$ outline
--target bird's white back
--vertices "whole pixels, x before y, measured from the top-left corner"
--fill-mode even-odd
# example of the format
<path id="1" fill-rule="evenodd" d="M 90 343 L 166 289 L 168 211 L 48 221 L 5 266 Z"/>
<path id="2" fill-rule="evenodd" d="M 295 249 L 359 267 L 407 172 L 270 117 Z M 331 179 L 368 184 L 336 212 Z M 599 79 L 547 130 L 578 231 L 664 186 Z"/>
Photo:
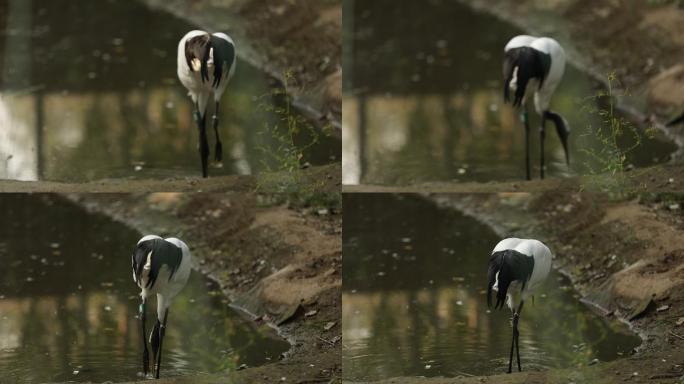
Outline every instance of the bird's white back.
<path id="1" fill-rule="evenodd" d="M 557 87 L 561 81 L 564 74 L 566 59 L 565 53 L 563 49 L 557 41 L 551 38 L 545 37 L 534 40 L 530 45 L 530 47 L 551 56 L 551 66 L 542 86 L 535 94 L 535 110 L 540 114 L 549 109 L 550 100 Z"/>
<path id="2" fill-rule="evenodd" d="M 551 268 L 553 256 L 550 250 L 546 245 L 539 241 L 534 239 L 525 239 L 513 248 L 516 251 L 534 258 L 534 266 L 532 274 L 527 284 L 523 293 L 523 299 L 529 297 L 533 292 L 549 275 Z"/>
<path id="3" fill-rule="evenodd" d="M 512 49 L 529 46 L 532 42 L 538 38 L 533 36 L 527 35 L 519 35 L 512 38 L 506 45 L 504 49 L 505 52 Z"/>

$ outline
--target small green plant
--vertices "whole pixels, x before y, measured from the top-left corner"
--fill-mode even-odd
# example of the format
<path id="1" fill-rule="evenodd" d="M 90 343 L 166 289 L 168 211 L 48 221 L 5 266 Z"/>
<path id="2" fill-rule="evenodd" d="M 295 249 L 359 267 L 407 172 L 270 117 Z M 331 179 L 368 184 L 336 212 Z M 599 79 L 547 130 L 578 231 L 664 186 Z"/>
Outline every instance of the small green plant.
<path id="1" fill-rule="evenodd" d="M 607 79 L 607 89 L 599 91 L 596 95 L 589 97 L 582 109 L 599 118 L 597 125 L 589 124 L 582 136 L 590 136 L 599 145 L 585 147 L 581 150 L 589 159 L 584 163 L 588 171 L 591 189 L 598 189 L 622 195 L 630 192 L 628 187 L 630 174 L 627 170 L 627 161 L 628 155 L 636 150 L 643 142 L 644 136 L 635 125 L 625 118 L 617 114 L 616 107 L 616 98 L 629 95 L 627 90 L 617 91 L 619 89 L 624 89 L 615 74 L 611 72 Z M 644 131 L 645 136 L 650 138 L 654 133 L 654 128 L 649 128 Z"/>
<path id="2" fill-rule="evenodd" d="M 258 175 L 257 192 L 276 192 L 288 197 L 291 201 L 314 200 L 318 199 L 318 190 L 322 189 L 324 183 L 308 179 L 306 174 L 302 170 L 308 166 L 304 161 L 306 151 L 319 143 L 322 135 L 329 135 L 332 130 L 331 126 L 327 125 L 321 128 L 317 127 L 296 111 L 292 101 L 292 95 L 297 85 L 292 71 L 286 71 L 283 75 L 283 82 L 282 87 L 276 87 L 266 94 L 262 95 L 258 110 L 266 112 L 266 116 L 275 116 L 275 119 L 267 119 L 263 124 L 263 128 L 259 134 L 262 138 L 262 142 L 267 144 L 259 146 L 258 150 L 262 153 L 262 172 Z M 276 99 L 282 101 L 274 104 L 271 99 Z"/>

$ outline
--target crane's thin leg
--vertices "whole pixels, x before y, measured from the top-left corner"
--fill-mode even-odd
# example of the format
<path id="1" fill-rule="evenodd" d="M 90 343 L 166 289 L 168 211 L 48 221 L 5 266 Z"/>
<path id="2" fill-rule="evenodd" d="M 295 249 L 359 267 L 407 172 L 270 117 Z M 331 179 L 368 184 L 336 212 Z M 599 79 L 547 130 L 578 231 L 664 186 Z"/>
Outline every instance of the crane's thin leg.
<path id="1" fill-rule="evenodd" d="M 513 354 L 516 341 L 515 334 L 515 328 L 517 321 L 517 313 L 514 313 L 513 318 L 513 332 L 512 336 L 511 347 L 509 357 L 509 362 L 507 374 L 512 372 L 512 368 Z"/>
<path id="2" fill-rule="evenodd" d="M 544 170 L 545 164 L 544 153 L 545 131 L 545 123 L 546 119 L 543 113 L 541 118 L 540 135 L 540 173 L 541 179 L 544 179 Z"/>
<path id="3" fill-rule="evenodd" d="M 526 106 L 523 112 L 523 119 L 525 127 L 525 140 L 526 162 L 526 176 L 527 180 L 531 180 L 530 150 L 529 139 L 530 134 L 529 119 L 527 108 Z"/>
<path id="4" fill-rule="evenodd" d="M 219 120 L 218 115 L 219 117 L 219 103 L 217 100 L 216 104 L 215 113 L 213 117 L 213 128 L 215 132 L 216 139 L 215 152 L 215 161 L 220 162 L 222 161 L 222 145 L 219 134 L 218 128 Z"/>
<path id="5" fill-rule="evenodd" d="M 160 337 L 159 339 L 160 334 L 161 324 L 158 319 L 150 334 L 150 343 L 152 350 L 153 356 L 153 360 L 155 364 L 154 368 L 157 373 L 158 371 L 158 367 L 156 363 L 158 360 L 158 356 L 160 352 Z"/>
<path id="6" fill-rule="evenodd" d="M 519 341 L 518 320 L 523 307 L 524 301 L 521 301 L 517 313 L 517 317 L 515 320 L 515 324 L 514 331 L 516 342 L 515 341 L 516 348 L 516 352 L 519 372 L 521 372 L 521 365 L 519 349 Z"/>
<path id="7" fill-rule="evenodd" d="M 146 306 L 146 301 L 147 300 L 143 299 L 141 304 L 139 307 L 139 313 L 141 320 L 142 330 L 143 352 L 143 371 L 145 376 L 147 376 L 149 369 L 149 353 L 145 336 L 146 334 L 146 316 L 145 312 Z"/>
<path id="8" fill-rule="evenodd" d="M 155 378 L 159 380 L 161 360 L 162 351 L 162 347 L 168 316 L 168 307 L 165 311 L 163 324 L 159 327 L 159 331 L 158 337 L 159 339 L 158 352 L 156 355 L 156 369 Z"/>
<path id="9" fill-rule="evenodd" d="M 199 110 L 199 106 L 200 105 L 196 104 L 195 119 L 198 127 L 199 139 L 199 149 L 201 158 L 202 170 L 202 174 L 205 179 L 208 175 L 207 171 L 208 165 L 209 150 L 205 124 L 206 122 L 206 112 L 203 116 Z"/>

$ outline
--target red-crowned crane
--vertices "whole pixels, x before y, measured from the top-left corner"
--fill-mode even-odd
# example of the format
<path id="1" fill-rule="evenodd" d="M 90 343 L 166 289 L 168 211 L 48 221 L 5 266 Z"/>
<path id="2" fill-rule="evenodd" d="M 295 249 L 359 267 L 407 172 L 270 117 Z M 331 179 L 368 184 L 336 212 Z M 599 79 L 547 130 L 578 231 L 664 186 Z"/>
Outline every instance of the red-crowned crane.
<path id="1" fill-rule="evenodd" d="M 558 42 L 545 36 L 540 38 L 524 35 L 512 38 L 505 47 L 503 71 L 505 81 L 504 88 L 504 99 L 506 103 L 511 101 L 510 93 L 513 93 L 512 103 L 514 107 L 523 107 L 522 117 L 525 127 L 526 171 L 527 180 L 531 180 L 529 140 L 529 118 L 526 105 L 526 101 L 530 95 L 534 94 L 534 106 L 537 113 L 541 116 L 540 137 L 541 152 L 540 171 L 541 178 L 544 179 L 544 154 L 545 124 L 547 119 L 553 121 L 564 150 L 567 164 L 569 165 L 568 137 L 570 132 L 567 123 L 563 117 L 549 109 L 549 104 L 552 96 L 563 76 L 565 67 L 565 52 Z"/>
<path id="2" fill-rule="evenodd" d="M 205 31 L 193 30 L 185 35 L 179 42 L 177 58 L 177 73 L 181 82 L 189 92 L 195 107 L 194 117 L 199 133 L 199 150 L 201 159 L 202 175 L 205 179 L 208 175 L 207 166 L 208 168 L 209 146 L 206 131 L 206 115 L 208 103 L 212 94 L 215 104 L 215 109 L 212 121 L 216 137 L 215 154 L 215 161 L 222 162 L 222 145 L 218 131 L 220 99 L 235 72 L 236 62 L 235 44 L 229 36 L 223 33 L 217 33 L 211 34 Z"/>
<path id="3" fill-rule="evenodd" d="M 512 373 L 513 352 L 515 347 L 518 366 L 518 370 L 521 371 L 521 366 L 519 350 L 519 340 L 518 322 L 525 300 L 532 296 L 534 292 L 549 275 L 553 256 L 548 247 L 538 240 L 530 239 L 507 238 L 497 244 L 491 254 L 489 262 L 488 275 L 487 304 L 491 308 L 492 302 L 492 291 L 497 291 L 495 309 L 502 308 L 506 304 L 513 313 L 512 322 L 513 335 L 509 359 L 508 373 Z"/>
<path id="4" fill-rule="evenodd" d="M 139 315 L 141 320 L 143 344 L 143 373 L 147 376 L 149 369 L 149 354 L 145 337 L 146 329 L 146 309 L 147 299 L 153 295 L 157 295 L 157 321 L 150 335 L 150 342 L 155 362 L 155 378 L 159 379 L 162 350 L 162 346 L 168 319 L 169 308 L 174 297 L 186 286 L 191 270 L 191 256 L 188 246 L 182 241 L 176 238 L 163 239 L 155 235 L 148 235 L 139 240 L 132 256 L 133 280 L 141 290 L 141 297 L 142 301 L 139 308 Z"/>

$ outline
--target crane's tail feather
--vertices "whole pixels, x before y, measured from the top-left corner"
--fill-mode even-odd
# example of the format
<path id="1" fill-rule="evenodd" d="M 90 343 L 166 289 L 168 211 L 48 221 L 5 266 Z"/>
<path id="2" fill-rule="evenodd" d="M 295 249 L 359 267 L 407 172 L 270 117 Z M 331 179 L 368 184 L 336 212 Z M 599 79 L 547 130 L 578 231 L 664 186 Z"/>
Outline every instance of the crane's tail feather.
<path id="1" fill-rule="evenodd" d="M 550 111 L 544 111 L 544 117 L 552 120 L 556 128 L 557 133 L 561 141 L 564 151 L 567 165 L 570 166 L 570 157 L 568 144 L 568 140 L 570 133 L 570 129 L 568 124 L 566 120 L 560 115 L 554 112 Z"/>

